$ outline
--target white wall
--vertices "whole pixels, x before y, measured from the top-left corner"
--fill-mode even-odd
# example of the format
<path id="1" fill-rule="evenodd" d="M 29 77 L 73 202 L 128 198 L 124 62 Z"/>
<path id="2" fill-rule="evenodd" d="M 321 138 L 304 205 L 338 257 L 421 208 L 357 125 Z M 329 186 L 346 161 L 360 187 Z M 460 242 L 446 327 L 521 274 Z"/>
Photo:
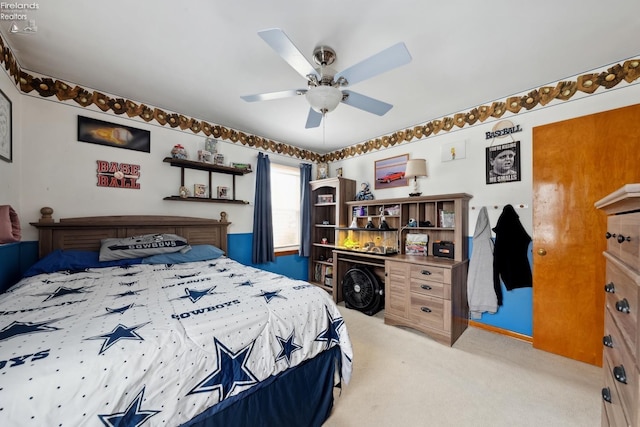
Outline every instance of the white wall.
<path id="1" fill-rule="evenodd" d="M 180 184 L 180 169 L 163 162 L 175 144 L 179 143 L 186 147 L 191 159 L 196 159 L 197 149 L 204 149 L 205 136 L 195 135 L 190 131 L 181 131 L 128 118 L 125 114 L 120 116 L 31 96 L 23 96 L 24 117 L 30 117 L 23 130 L 22 149 L 24 162 L 22 170 L 11 177 L 14 184 L 21 189 L 19 200 L 22 222 L 26 223 L 38 220 L 40 207 L 47 206 L 54 208 L 54 218 L 116 214 L 151 214 L 192 216 L 219 219 L 221 210 L 227 212 L 230 225 L 229 233 L 243 233 L 252 231 L 255 172 L 236 177 L 236 198 L 249 201 L 251 205 L 164 201 L 164 196 L 177 195 Z M 151 152 L 148 153 L 81 142 L 77 140 L 77 115 L 149 130 L 151 135 Z M 98 187 L 96 175 L 97 160 L 141 165 L 140 190 Z M 258 150 L 222 140 L 218 145 L 218 151 L 225 155 L 225 162 L 250 162 L 255 170 Z M 192 192 L 194 183 L 208 184 L 208 173 L 185 169 L 185 184 Z M 298 165 L 302 160 L 270 153 L 270 161 L 290 165 Z M 232 176 L 214 173 L 212 186 L 224 185 L 231 187 Z M 37 240 L 36 228 L 26 225 L 23 240 Z"/>
<path id="2" fill-rule="evenodd" d="M 0 72 L 0 88 L 5 95 L 11 100 L 12 104 L 13 158 L 12 164 L 0 159 L 0 205 L 10 205 L 16 209 L 20 215 L 19 207 L 21 188 L 17 185 L 21 167 L 21 146 L 20 141 L 22 137 L 22 118 L 21 109 L 22 101 L 24 97 L 20 95 L 14 83 L 4 72 Z"/>
<path id="3" fill-rule="evenodd" d="M 177 193 L 181 170 L 162 162 L 176 142 L 186 146 L 192 157 L 204 144 L 204 136 L 146 123 L 140 120 L 104 113 L 96 109 L 80 108 L 72 102 L 64 104 L 35 96 L 18 94 L 9 81 L 2 76 L 0 83 L 4 91 L 13 95 L 14 109 L 14 164 L 0 162 L 0 203 L 9 203 L 17 207 L 23 224 L 38 220 L 40 207 L 47 206 L 54 208 L 54 218 L 114 214 L 167 214 L 219 218 L 220 211 L 226 211 L 232 224 L 230 233 L 250 233 L 252 226 L 255 173 L 237 178 L 237 198 L 250 201 L 252 205 L 177 202 L 163 201 L 163 197 Z M 496 120 L 398 145 L 392 148 L 376 151 L 330 164 L 330 176 L 335 176 L 335 167 L 343 167 L 345 177 L 370 183 L 376 199 L 407 196 L 410 187 L 374 190 L 373 173 L 375 160 L 409 153 L 411 158 L 424 157 L 428 159 L 429 177 L 419 180 L 422 194 L 468 193 L 473 195 L 470 206 L 500 206 L 498 210 L 490 209 L 490 220 L 494 225 L 504 204 L 524 204 L 530 207 L 518 211 L 525 229 L 532 233 L 531 202 L 532 174 L 531 153 L 532 127 L 638 103 L 640 99 L 640 85 L 621 83 L 618 89 L 597 92 L 593 95 L 565 102 L 556 101 L 546 107 L 515 115 L 507 114 L 503 117 L 522 127 L 523 131 L 513 136 L 521 142 L 521 181 L 516 183 L 485 185 L 485 149 L 492 141 L 485 139 L 485 132 L 490 131 Z M 151 153 L 147 153 L 92 144 L 77 141 L 77 115 L 87 116 L 149 130 L 151 134 Z M 141 166 L 140 190 L 96 187 L 96 160 L 133 163 Z M 258 150 L 236 143 L 222 141 L 219 146 L 227 161 L 250 162 L 255 167 Z M 448 162 L 441 162 L 441 149 L 444 144 L 466 140 L 466 158 Z M 186 183 L 191 189 L 193 183 L 207 183 L 207 173 L 187 170 Z M 272 161 L 289 165 L 298 165 L 302 160 L 268 152 Z M 231 176 L 214 174 L 214 185 L 230 185 Z M 25 225 L 23 240 L 35 240 L 37 236 L 34 228 Z M 470 211 L 469 234 L 473 234 L 478 209 Z M 495 144 L 510 141 L 506 138 L 496 140 Z"/>
<path id="4" fill-rule="evenodd" d="M 532 237 L 532 129 L 538 126 L 598 112 L 635 104 L 640 102 L 640 84 L 630 85 L 622 84 L 620 89 L 598 92 L 598 94 L 565 102 L 556 102 L 545 107 L 514 115 L 509 113 L 504 115 L 501 119 L 488 121 L 470 128 L 464 128 L 409 142 L 404 142 L 389 149 L 375 151 L 330 164 L 330 176 L 335 176 L 336 167 L 343 167 L 343 177 L 354 179 L 359 183 L 368 181 L 376 199 L 383 199 L 408 196 L 413 188 L 407 186 L 381 190 L 374 190 L 374 161 L 408 153 L 410 158 L 427 158 L 429 177 L 419 179 L 420 190 L 424 195 L 458 193 L 467 193 L 473 195 L 469 206 L 478 208 L 470 210 L 469 221 L 469 235 L 473 235 L 479 207 L 488 206 L 490 223 L 494 226 L 505 204 L 519 205 L 523 204 L 529 207 L 517 210 L 523 225 Z M 485 174 L 485 150 L 493 141 L 485 139 L 485 132 L 491 131 L 495 123 L 500 120 L 509 120 L 522 127 L 523 131 L 513 135 L 513 139 L 521 141 L 521 182 L 486 185 Z M 466 140 L 466 158 L 453 161 L 441 162 L 441 152 L 443 145 Z M 511 142 L 510 136 L 494 140 L 494 145 Z"/>

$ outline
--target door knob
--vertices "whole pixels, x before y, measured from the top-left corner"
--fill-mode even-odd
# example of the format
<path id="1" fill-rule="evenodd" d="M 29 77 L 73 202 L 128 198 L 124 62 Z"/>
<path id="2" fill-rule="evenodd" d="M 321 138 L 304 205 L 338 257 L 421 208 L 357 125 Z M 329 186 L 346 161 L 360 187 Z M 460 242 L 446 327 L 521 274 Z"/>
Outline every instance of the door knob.
<path id="1" fill-rule="evenodd" d="M 538 255 L 543 256 L 545 256 L 547 253 L 546 249 L 542 248 L 539 248 L 537 251 Z"/>

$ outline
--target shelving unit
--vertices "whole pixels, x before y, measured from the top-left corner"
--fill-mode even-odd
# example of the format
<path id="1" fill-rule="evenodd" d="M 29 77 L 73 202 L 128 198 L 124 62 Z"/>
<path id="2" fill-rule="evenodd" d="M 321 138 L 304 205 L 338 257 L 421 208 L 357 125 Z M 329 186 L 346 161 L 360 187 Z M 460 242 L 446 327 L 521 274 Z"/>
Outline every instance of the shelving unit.
<path id="1" fill-rule="evenodd" d="M 405 254 L 405 247 L 404 242 L 407 234 L 425 234 L 429 236 L 429 254 L 431 254 L 432 243 L 438 241 L 454 242 L 454 260 L 461 261 L 468 258 L 468 201 L 472 196 L 465 193 L 452 194 L 362 201 L 354 201 L 346 202 L 351 216 L 355 216 L 359 227 L 363 227 L 371 216 L 374 226 L 379 227 L 382 212 L 390 228 L 399 228 L 398 239 L 400 253 Z M 416 227 L 408 227 L 410 219 L 415 219 Z M 444 211 L 448 214 L 444 224 L 441 216 Z"/>
<path id="2" fill-rule="evenodd" d="M 336 248 L 336 243 L 338 239 L 338 228 L 347 226 L 350 219 L 345 205 L 346 201 L 353 200 L 355 196 L 356 182 L 347 178 L 337 177 L 311 181 L 310 186 L 312 205 L 312 246 L 309 264 L 309 282 L 324 289 L 331 294 L 336 302 L 341 301 L 341 296 L 338 292 L 337 282 L 334 278 L 335 264 L 332 251 Z"/>
<path id="3" fill-rule="evenodd" d="M 216 165 L 202 162 L 166 157 L 163 162 L 168 163 L 172 166 L 181 168 L 181 186 L 185 186 L 185 169 L 197 170 L 204 171 L 209 173 L 208 179 L 209 197 L 192 197 L 168 196 L 162 200 L 179 201 L 217 203 L 248 204 L 248 201 L 240 200 L 236 200 L 235 181 L 236 176 L 253 172 L 248 170 L 219 165 Z M 212 188 L 212 173 L 219 173 L 232 175 L 232 198 L 228 199 L 214 198 Z"/>
<path id="4" fill-rule="evenodd" d="M 382 255 L 371 253 L 358 253 L 338 248 L 334 250 L 335 264 L 334 272 L 339 281 L 335 293 L 341 296 L 342 278 L 347 270 L 355 266 L 362 266 L 368 269 L 385 283 L 385 324 L 410 327 L 424 333 L 440 343 L 450 346 L 455 342 L 468 326 L 468 309 L 466 288 L 468 265 L 468 202 L 472 196 L 464 193 L 378 200 L 350 201 L 346 203 L 349 215 L 356 220 L 357 230 L 365 226 L 370 216 L 374 227 L 379 228 L 382 214 L 390 228 L 397 229 L 395 237 L 399 251 L 398 255 Z M 428 255 L 419 255 L 406 254 L 405 241 L 408 234 L 424 234 L 428 236 Z M 437 257 L 432 255 L 432 244 L 437 241 L 454 242 L 452 258 Z M 410 218 L 415 220 L 415 226 L 408 227 Z M 441 211 L 449 214 L 441 216 Z"/>

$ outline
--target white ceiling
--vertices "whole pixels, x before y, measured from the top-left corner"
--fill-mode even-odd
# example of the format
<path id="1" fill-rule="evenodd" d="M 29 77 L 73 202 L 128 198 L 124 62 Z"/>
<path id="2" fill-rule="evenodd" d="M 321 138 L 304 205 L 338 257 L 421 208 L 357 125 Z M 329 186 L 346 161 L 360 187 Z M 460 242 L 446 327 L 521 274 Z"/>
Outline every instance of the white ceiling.
<path id="1" fill-rule="evenodd" d="M 0 21 L 0 29 L 22 69 L 155 107 L 321 153 L 328 152 L 459 112 L 640 55 L 640 0 L 484 0 L 411 1 L 341 0 L 310 1 L 296 0 L 183 0 L 179 1 L 131 0 L 88 1 L 84 0 L 39 0 L 37 9 L 7 13 L 25 13 L 29 19 L 36 19 L 37 34 L 9 34 L 10 21 Z M 326 117 L 323 143 L 323 127 L 304 129 L 309 106 L 303 96 L 248 104 L 239 96 L 306 87 L 306 82 L 256 34 L 259 29 L 282 28 L 311 63 L 314 46 L 330 45 L 338 54 L 334 67 L 338 72 L 402 40 L 414 59 L 408 64 L 348 88 L 394 105 L 383 118 L 342 104 Z M 18 20 L 20 29 L 28 23 Z"/>

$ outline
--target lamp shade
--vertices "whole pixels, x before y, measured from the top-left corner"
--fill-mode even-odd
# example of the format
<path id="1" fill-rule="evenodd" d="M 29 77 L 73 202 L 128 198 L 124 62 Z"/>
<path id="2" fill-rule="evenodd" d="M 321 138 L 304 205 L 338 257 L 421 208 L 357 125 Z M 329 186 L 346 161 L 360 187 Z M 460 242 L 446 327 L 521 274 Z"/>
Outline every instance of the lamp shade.
<path id="1" fill-rule="evenodd" d="M 405 177 L 408 178 L 420 177 L 427 176 L 427 168 L 426 159 L 411 159 L 407 161 L 405 173 Z"/>
<path id="2" fill-rule="evenodd" d="M 313 109 L 318 112 L 323 114 L 334 110 L 342 99 L 343 95 L 341 91 L 337 88 L 331 86 L 321 85 L 319 86 L 311 87 L 307 90 L 306 95 L 307 100 Z"/>

